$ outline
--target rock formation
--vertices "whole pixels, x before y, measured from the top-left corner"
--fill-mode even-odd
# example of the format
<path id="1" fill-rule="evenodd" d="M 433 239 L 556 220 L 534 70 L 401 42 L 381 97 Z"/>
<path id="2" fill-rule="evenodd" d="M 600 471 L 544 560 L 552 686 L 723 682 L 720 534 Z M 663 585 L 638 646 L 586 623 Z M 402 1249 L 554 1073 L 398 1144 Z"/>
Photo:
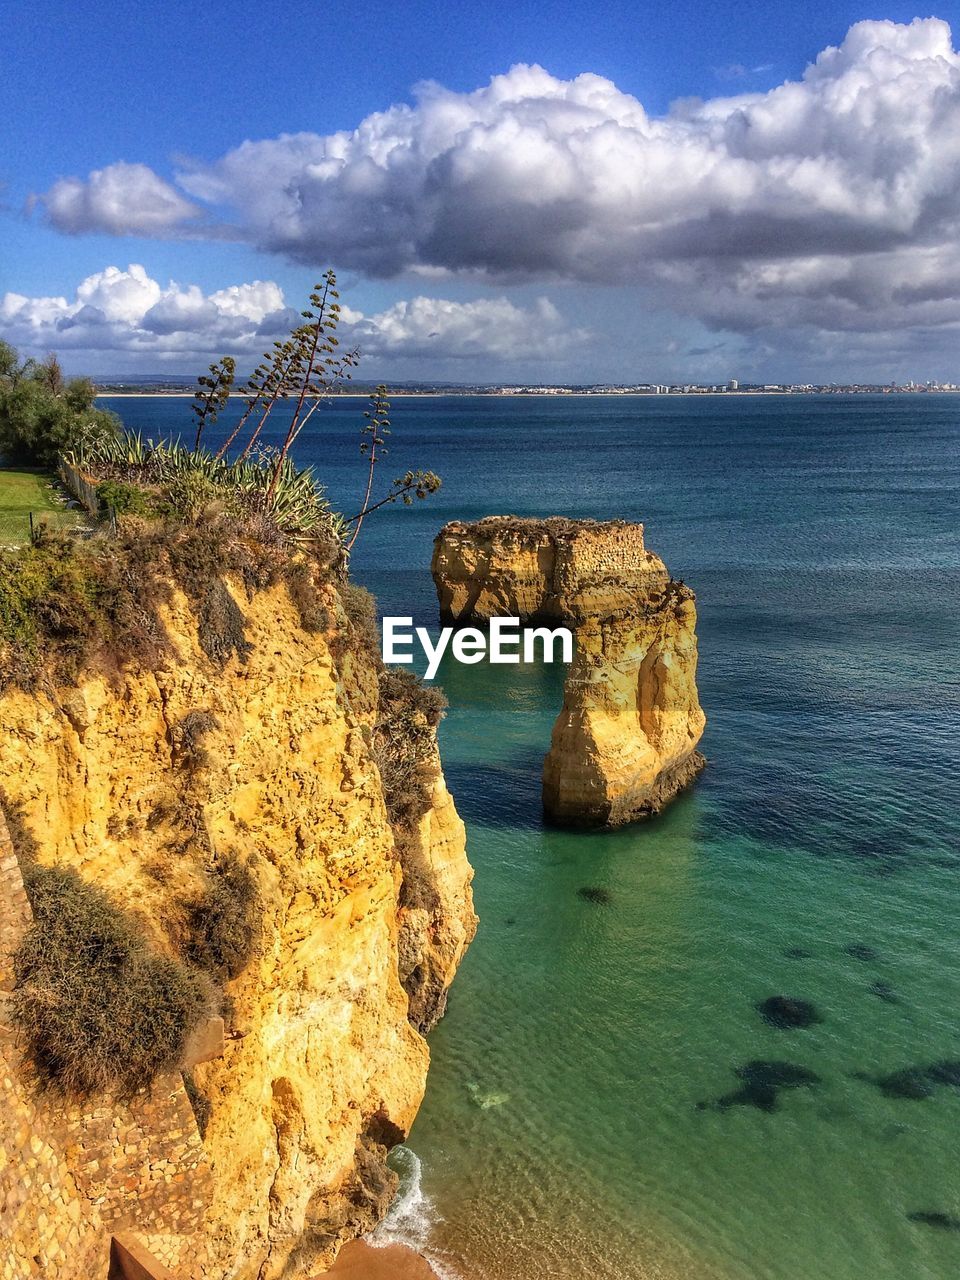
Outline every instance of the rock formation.
<path id="1" fill-rule="evenodd" d="M 159 1158 L 169 1134 L 141 1134 L 125 1156 L 126 1111 L 120 1106 L 93 1191 L 76 1170 L 77 1148 L 32 1126 L 45 1103 L 25 1101 L 25 1086 L 14 1079 L 17 1108 L 4 1155 L 14 1172 L 35 1159 L 58 1174 L 18 1183 L 18 1200 L 0 1208 L 12 1273 L 35 1257 L 40 1274 L 105 1274 L 110 1232 L 139 1230 L 146 1246 L 186 1280 L 275 1280 L 315 1275 L 332 1261 L 341 1242 L 371 1228 L 389 1203 L 396 1180 L 383 1163 L 386 1151 L 407 1133 L 424 1093 L 429 1054 L 421 1033 L 441 1013 L 447 987 L 475 929 L 463 827 L 444 784 L 434 741 L 417 774 L 429 793 L 412 838 L 399 840 L 392 826 L 372 745 L 377 711 L 377 663 L 349 640 L 350 628 L 334 583 L 319 587 L 327 630 L 306 630 L 284 584 L 251 595 L 238 581 L 226 584 L 243 615 L 248 651 L 218 671 L 201 650 L 195 613 L 179 591 L 159 608 L 178 657 L 155 666 L 92 669 L 67 686 L 50 680 L 29 692 L 11 687 L 0 693 L 0 793 L 20 856 L 67 865 L 136 912 L 155 948 L 177 955 L 211 858 L 228 851 L 255 874 L 262 911 L 256 958 L 226 986 L 224 1055 L 194 1068 L 192 1083 L 210 1109 L 202 1162 L 213 1174 L 192 1193 L 197 1226 L 154 1213 L 145 1229 L 137 1218 L 138 1178 L 182 1182 L 182 1169 Z M 408 907 L 405 887 L 414 876 L 419 890 Z"/>
<path id="2" fill-rule="evenodd" d="M 565 683 L 563 706 L 555 723 L 542 777 L 545 814 L 562 825 L 615 826 L 654 813 L 691 781 L 705 764 L 697 748 L 705 723 L 696 688 L 696 615 L 693 591 L 672 580 L 662 560 L 645 548 L 642 524 L 490 516 L 473 524 L 452 522 L 436 538 L 432 568 L 444 623 L 465 623 L 512 615 L 527 623 L 562 623 L 576 630 L 576 653 Z"/>

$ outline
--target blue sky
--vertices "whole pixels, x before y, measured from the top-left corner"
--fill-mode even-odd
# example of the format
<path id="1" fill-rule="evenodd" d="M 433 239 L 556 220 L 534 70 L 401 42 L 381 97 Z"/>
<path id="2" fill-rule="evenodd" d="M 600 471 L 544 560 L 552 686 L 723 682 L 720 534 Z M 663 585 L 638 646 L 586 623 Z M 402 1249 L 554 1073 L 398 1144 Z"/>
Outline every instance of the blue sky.
<path id="1" fill-rule="evenodd" d="M 4 204 L 0 267 L 0 334 L 28 349 L 58 348 L 69 367 L 93 371 L 189 371 L 210 352 L 252 353 L 327 264 L 338 268 L 369 376 L 453 378 L 457 380 L 928 377 L 959 379 L 960 260 L 954 247 L 960 214 L 960 67 L 949 30 L 960 6 L 938 6 L 939 22 L 915 23 L 913 7 L 836 4 L 402 4 L 66 4 L 40 0 L 8 19 L 0 52 L 0 111 L 8 126 L 0 160 Z"/>

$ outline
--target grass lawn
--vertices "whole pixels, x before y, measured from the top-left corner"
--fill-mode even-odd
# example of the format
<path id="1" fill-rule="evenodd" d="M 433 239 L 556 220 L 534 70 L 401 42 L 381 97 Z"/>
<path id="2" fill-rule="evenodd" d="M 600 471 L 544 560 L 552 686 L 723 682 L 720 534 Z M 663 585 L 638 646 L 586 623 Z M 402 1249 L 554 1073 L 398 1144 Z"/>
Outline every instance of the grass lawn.
<path id="1" fill-rule="evenodd" d="M 33 511 L 35 519 L 45 517 L 59 528 L 77 524 L 84 514 L 76 508 L 68 508 L 59 500 L 60 491 L 52 487 L 52 479 L 47 473 L 30 470 L 17 470 L 0 468 L 0 547 L 28 542 L 30 529 L 29 512 Z"/>

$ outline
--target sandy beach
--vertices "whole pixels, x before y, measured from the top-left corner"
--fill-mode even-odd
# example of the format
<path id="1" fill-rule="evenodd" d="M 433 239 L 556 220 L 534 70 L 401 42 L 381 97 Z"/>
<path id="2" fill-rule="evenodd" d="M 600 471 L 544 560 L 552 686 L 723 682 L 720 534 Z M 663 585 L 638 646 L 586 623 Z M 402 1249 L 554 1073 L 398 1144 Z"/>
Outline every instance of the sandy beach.
<path id="1" fill-rule="evenodd" d="M 345 1280 L 437 1280 L 436 1273 L 420 1255 L 402 1245 L 391 1245 L 379 1248 L 372 1247 L 363 1240 L 355 1240 L 345 1245 L 332 1269 L 325 1274 Z"/>

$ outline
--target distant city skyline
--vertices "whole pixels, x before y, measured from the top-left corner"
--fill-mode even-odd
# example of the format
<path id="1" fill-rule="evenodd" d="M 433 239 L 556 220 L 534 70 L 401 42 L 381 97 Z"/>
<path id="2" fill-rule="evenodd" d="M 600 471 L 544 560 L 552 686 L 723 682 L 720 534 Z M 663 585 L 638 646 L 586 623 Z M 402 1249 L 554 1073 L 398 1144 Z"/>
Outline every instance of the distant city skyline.
<path id="1" fill-rule="evenodd" d="M 345 340 L 361 346 L 363 379 L 477 384 L 656 383 L 952 383 L 960 374 L 960 65 L 949 23 L 960 24 L 960 5 L 942 4 L 935 19 L 889 3 L 883 21 L 843 2 L 763 6 L 682 2 L 666 11 L 607 0 L 590 7 L 519 4 L 509 13 L 454 2 L 442 12 L 417 0 L 401 12 L 379 1 L 298 9 L 238 0 L 222 18 L 176 0 L 128 10 L 113 0 L 82 7 L 42 0 L 9 22 L 0 59 L 0 105 L 12 137 L 0 161 L 4 249 L 0 250 L 0 337 L 32 356 L 56 350 L 68 372 L 181 375 L 226 352 L 245 366 L 291 325 L 324 267 L 340 273 Z"/>

